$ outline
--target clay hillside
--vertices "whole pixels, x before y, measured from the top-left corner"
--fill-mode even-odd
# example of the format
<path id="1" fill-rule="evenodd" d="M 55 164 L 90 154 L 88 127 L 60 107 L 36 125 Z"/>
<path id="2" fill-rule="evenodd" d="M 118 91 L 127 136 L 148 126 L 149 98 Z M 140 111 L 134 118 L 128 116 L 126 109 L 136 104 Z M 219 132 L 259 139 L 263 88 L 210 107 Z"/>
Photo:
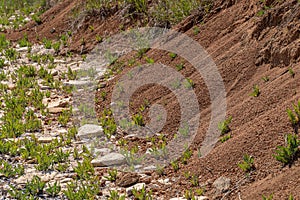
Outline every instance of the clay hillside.
<path id="1" fill-rule="evenodd" d="M 0 71 L 0 99 L 2 103 L 0 113 L 0 199 L 136 199 L 140 200 L 155 199 L 230 199 L 246 200 L 267 199 L 300 199 L 300 137 L 298 132 L 300 118 L 300 0 L 294 0 L 193 0 L 189 1 L 139 0 L 107 0 L 103 1 L 89 0 L 22 1 L 14 0 L 15 4 L 1 2 Z M 208 88 L 204 79 L 188 60 L 172 52 L 150 48 L 129 52 L 101 67 L 100 71 L 86 71 L 101 75 L 97 80 L 98 87 L 91 93 L 96 96 L 94 106 L 98 120 L 97 125 L 86 123 L 76 124 L 72 112 L 89 110 L 84 105 L 74 106 L 74 91 L 81 88 L 88 81 L 78 80 L 80 73 L 90 60 L 94 48 L 110 40 L 114 34 L 141 27 L 157 27 L 174 30 L 188 36 L 203 47 L 212 58 L 223 80 L 227 106 L 225 119 L 218 123 L 218 140 L 212 150 L 204 157 L 200 149 L 206 135 L 212 115 L 212 106 Z M 165 147 L 179 132 L 181 113 L 180 103 L 171 89 L 157 84 L 149 84 L 139 87 L 130 98 L 131 126 L 138 125 L 145 127 L 151 122 L 150 113 L 152 105 L 160 104 L 168 115 L 161 131 L 150 137 L 139 137 L 137 133 L 126 130 L 114 120 L 112 111 L 113 91 L 121 78 L 128 75 L 131 69 L 140 65 L 162 63 L 188 79 L 186 87 L 195 92 L 201 116 L 196 136 L 180 157 L 163 167 L 149 164 L 147 169 L 137 160 L 138 154 L 164 158 L 167 154 Z M 125 171 L 120 169 L 126 165 L 130 170 Z"/>

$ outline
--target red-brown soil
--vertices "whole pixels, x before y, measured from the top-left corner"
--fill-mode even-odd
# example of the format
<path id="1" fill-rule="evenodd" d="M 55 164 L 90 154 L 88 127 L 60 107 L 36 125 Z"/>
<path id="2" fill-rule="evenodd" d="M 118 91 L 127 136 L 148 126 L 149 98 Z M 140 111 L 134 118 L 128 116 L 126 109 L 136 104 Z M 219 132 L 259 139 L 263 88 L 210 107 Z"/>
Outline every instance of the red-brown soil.
<path id="1" fill-rule="evenodd" d="M 267 0 L 265 4 L 270 7 L 263 16 L 258 16 L 258 11 L 263 9 L 264 3 L 254 0 L 231 1 L 216 1 L 212 13 L 205 16 L 202 23 L 197 23 L 196 16 L 192 16 L 175 27 L 188 35 L 201 44 L 213 58 L 223 79 L 227 94 L 227 115 L 232 116 L 231 131 L 232 138 L 224 143 L 218 143 L 214 149 L 204 158 L 198 158 L 197 150 L 201 145 L 210 119 L 210 100 L 204 81 L 188 63 L 181 73 L 186 77 L 190 77 L 195 83 L 195 89 L 201 109 L 201 126 L 192 146 L 193 154 L 187 165 L 180 165 L 181 169 L 175 173 L 170 166 L 166 171 L 168 177 L 180 177 L 178 181 L 170 186 L 162 186 L 160 192 L 167 197 L 175 197 L 179 193 L 181 197 L 185 189 L 192 187 L 190 182 L 185 179 L 183 175 L 186 171 L 199 175 L 200 184 L 206 184 L 207 195 L 220 199 L 226 194 L 216 196 L 211 183 L 220 176 L 230 177 L 232 183 L 231 187 L 232 191 L 224 198 L 231 199 L 260 199 L 262 195 L 274 194 L 274 199 L 287 199 L 289 195 L 293 194 L 295 199 L 300 199 L 300 162 L 298 158 L 291 167 L 282 168 L 282 164 L 275 160 L 273 156 L 278 145 L 284 145 L 284 134 L 294 132 L 285 111 L 300 98 L 300 3 L 296 0 L 289 0 L 282 2 Z M 36 32 L 42 37 L 55 38 L 61 33 L 70 29 L 71 25 L 70 18 L 66 18 L 78 1 L 65 1 L 46 12 L 42 17 L 43 24 L 38 26 L 32 22 L 25 26 L 23 30 L 7 35 L 12 39 L 19 39 L 26 31 L 30 39 L 34 40 Z M 169 115 L 168 121 L 163 130 L 164 134 L 171 135 L 178 126 L 179 115 L 178 104 L 174 96 L 170 91 L 155 85 L 142 87 L 133 97 L 133 113 L 146 98 L 151 103 L 162 103 L 167 110 Z M 111 15 L 105 20 L 93 18 L 86 19 L 78 30 L 74 31 L 71 49 L 80 52 L 81 48 L 80 38 L 84 37 L 86 42 L 86 50 L 91 49 L 96 43 L 93 38 L 98 34 L 104 37 L 118 32 L 120 23 L 118 15 Z M 256 169 L 249 178 L 245 178 L 245 174 L 237 165 L 246 153 L 253 156 Z M 172 61 L 167 52 L 162 52 L 151 50 L 146 54 L 157 62 L 161 62 L 174 67 L 180 61 L 179 57 Z M 103 91 L 111 92 L 116 81 L 120 75 L 117 75 L 115 79 L 109 81 Z M 253 85 L 258 85 L 261 93 L 258 97 L 250 96 Z M 99 113 L 110 103 L 110 98 L 96 106 Z M 200 30 L 199 35 L 194 35 L 192 26 L 198 26 Z M 293 78 L 288 71 L 291 67 L 296 74 Z M 267 75 L 270 79 L 267 83 L 261 79 Z M 89 24 L 94 26 L 94 32 L 88 29 Z M 56 29 L 54 34 L 49 33 L 52 28 Z M 123 74 L 130 68 L 125 67 Z"/>

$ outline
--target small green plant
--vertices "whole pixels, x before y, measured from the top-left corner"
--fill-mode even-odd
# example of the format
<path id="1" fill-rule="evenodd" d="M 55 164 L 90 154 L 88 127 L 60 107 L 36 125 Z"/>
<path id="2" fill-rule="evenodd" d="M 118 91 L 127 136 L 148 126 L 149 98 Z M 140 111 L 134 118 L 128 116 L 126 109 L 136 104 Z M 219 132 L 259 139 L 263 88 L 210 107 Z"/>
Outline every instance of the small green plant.
<path id="1" fill-rule="evenodd" d="M 191 80 L 192 79 L 186 78 L 184 84 L 184 86 L 188 89 L 194 88 L 195 87 L 195 83 Z"/>
<path id="2" fill-rule="evenodd" d="M 26 192 L 27 192 L 32 195 L 38 195 L 43 193 L 43 190 L 45 186 L 45 182 L 41 181 L 41 178 L 35 175 L 32 179 L 31 181 L 27 181 L 26 186 L 25 184 L 25 188 Z"/>
<path id="3" fill-rule="evenodd" d="M 194 192 L 191 190 L 186 190 L 184 194 L 185 199 L 192 200 L 196 200 L 196 198 Z"/>
<path id="4" fill-rule="evenodd" d="M 25 34 L 21 40 L 20 39 L 18 43 L 20 47 L 30 47 L 31 45 L 31 44 L 28 40 L 28 36 L 26 35 Z"/>
<path id="5" fill-rule="evenodd" d="M 77 72 L 72 70 L 71 67 L 68 67 L 68 69 L 67 76 L 69 80 L 75 80 L 77 76 Z"/>
<path id="6" fill-rule="evenodd" d="M 110 193 L 110 197 L 109 195 L 108 200 L 125 200 L 125 196 L 124 195 L 120 196 L 118 192 L 114 190 L 111 190 Z"/>
<path id="7" fill-rule="evenodd" d="M 11 61 L 15 61 L 17 59 L 18 55 L 17 51 L 16 50 L 12 48 L 7 48 L 9 49 L 6 49 L 4 53 L 6 58 Z"/>
<path id="8" fill-rule="evenodd" d="M 262 77 L 262 80 L 265 82 L 267 82 L 271 79 L 267 76 L 263 76 L 265 77 Z"/>
<path id="9" fill-rule="evenodd" d="M 176 58 L 177 56 L 177 54 L 172 52 L 171 53 L 170 51 L 169 56 L 172 60 Z"/>
<path id="10" fill-rule="evenodd" d="M 145 125 L 144 122 L 142 114 L 138 113 L 138 114 L 133 115 L 132 119 L 133 119 L 134 124 L 140 126 L 144 126 Z"/>
<path id="11" fill-rule="evenodd" d="M 147 63 L 152 64 L 156 63 L 155 62 L 154 59 L 146 57 L 145 59 Z"/>
<path id="12" fill-rule="evenodd" d="M 276 155 L 274 155 L 275 159 L 280 162 L 282 162 L 284 166 L 289 165 L 287 164 L 291 165 L 296 158 L 297 155 L 299 151 L 300 141 L 300 140 L 297 139 L 297 135 L 295 134 L 288 134 L 286 137 L 286 146 L 278 146 L 276 151 Z"/>
<path id="13" fill-rule="evenodd" d="M 190 183 L 191 181 L 192 186 L 197 187 L 195 186 L 199 186 L 199 179 L 197 175 L 192 175 L 191 178 Z"/>
<path id="14" fill-rule="evenodd" d="M 294 200 L 294 199 L 293 195 L 289 195 L 289 199 L 287 200 Z"/>
<path id="15" fill-rule="evenodd" d="M 177 63 L 176 68 L 179 72 L 180 71 L 184 68 L 184 64 L 182 63 L 178 64 Z"/>
<path id="16" fill-rule="evenodd" d="M 38 25 L 42 24 L 42 21 L 40 17 L 36 14 L 35 13 L 32 17 L 32 18 Z"/>
<path id="17" fill-rule="evenodd" d="M 52 41 L 47 39 L 48 38 L 43 38 L 43 43 L 45 48 L 47 49 L 51 49 L 52 47 Z"/>
<path id="18" fill-rule="evenodd" d="M 223 143 L 231 138 L 231 134 L 226 134 L 228 135 L 224 135 L 220 140 L 221 143 Z"/>
<path id="19" fill-rule="evenodd" d="M 66 126 L 70 119 L 72 112 L 71 110 L 63 110 L 61 114 L 60 114 L 58 118 L 58 122 L 63 126 Z"/>
<path id="20" fill-rule="evenodd" d="M 297 135 L 298 133 L 299 124 L 300 114 L 300 99 L 297 104 L 293 104 L 294 113 L 291 109 L 288 108 L 286 112 L 287 112 L 289 119 L 294 129 L 294 131 Z"/>
<path id="21" fill-rule="evenodd" d="M 295 73 L 292 68 L 289 68 L 288 70 L 290 75 L 291 75 L 293 79 L 295 75 Z"/>
<path id="22" fill-rule="evenodd" d="M 177 172 L 179 169 L 179 165 L 178 161 L 173 161 L 172 160 L 171 165 L 175 172 Z"/>
<path id="23" fill-rule="evenodd" d="M 5 65 L 5 60 L 1 58 L 0 59 L 0 69 L 4 69 L 3 68 Z"/>
<path id="24" fill-rule="evenodd" d="M 194 35 L 198 35 L 200 32 L 200 30 L 198 26 L 195 26 L 193 29 L 193 33 Z"/>
<path id="25" fill-rule="evenodd" d="M 52 185 L 51 186 L 48 182 L 48 188 L 46 188 L 46 192 L 52 197 L 56 197 L 60 192 L 61 191 L 61 187 L 57 181 Z"/>
<path id="26" fill-rule="evenodd" d="M 260 95 L 260 91 L 258 85 L 254 85 L 253 87 L 253 91 L 250 95 L 250 96 L 257 97 Z"/>
<path id="27" fill-rule="evenodd" d="M 0 160 L 0 172 L 3 176 L 8 178 L 22 175 L 24 174 L 24 166 L 20 165 L 14 166 L 7 162 L 3 160 Z"/>
<path id="28" fill-rule="evenodd" d="M 115 169 L 111 169 L 113 170 L 108 170 L 108 176 L 105 176 L 103 177 L 110 181 L 112 182 L 116 181 L 117 177 L 117 170 Z"/>
<path id="29" fill-rule="evenodd" d="M 79 179 L 88 180 L 93 176 L 95 172 L 93 166 L 92 166 L 90 161 L 92 161 L 88 158 L 83 158 L 85 159 L 81 162 L 83 163 L 77 162 L 78 166 L 74 168 L 75 173 L 76 172 Z"/>
<path id="30" fill-rule="evenodd" d="M 143 185 L 142 189 L 138 190 L 135 188 L 133 188 L 132 192 L 134 197 L 136 198 L 134 199 L 141 200 L 152 200 L 152 193 L 151 191 L 147 192 L 146 189 L 147 188 Z"/>
<path id="31" fill-rule="evenodd" d="M 61 44 L 59 40 L 58 42 L 54 43 L 52 46 L 55 51 L 55 53 L 58 53 L 60 49 Z"/>
<path id="32" fill-rule="evenodd" d="M 184 152 L 182 157 L 181 160 L 183 164 L 187 164 L 188 163 L 188 159 L 190 159 L 193 153 L 192 152 L 188 147 Z"/>
<path id="33" fill-rule="evenodd" d="M 239 168 L 240 168 L 245 172 L 249 172 L 255 169 L 254 163 L 254 159 L 253 157 L 248 155 L 249 154 L 245 154 L 243 157 L 243 161 L 239 163 L 238 164 Z"/>
<path id="34" fill-rule="evenodd" d="M 229 126 L 229 124 L 230 124 L 232 120 L 232 116 L 229 116 L 228 118 L 218 124 L 218 128 L 221 132 L 221 135 L 223 135 L 227 133 L 231 130 Z"/>
<path id="35" fill-rule="evenodd" d="M 268 196 L 262 195 L 262 199 L 265 200 L 272 200 L 273 198 L 273 194 L 272 194 Z"/>

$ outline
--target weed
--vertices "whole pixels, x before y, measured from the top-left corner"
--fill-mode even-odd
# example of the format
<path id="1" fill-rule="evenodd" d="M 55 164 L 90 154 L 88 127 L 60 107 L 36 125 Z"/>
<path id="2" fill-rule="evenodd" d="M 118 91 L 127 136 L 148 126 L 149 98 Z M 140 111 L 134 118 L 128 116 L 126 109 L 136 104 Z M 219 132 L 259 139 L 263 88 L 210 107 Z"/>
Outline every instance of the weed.
<path id="1" fill-rule="evenodd" d="M 285 165 L 291 165 L 292 163 L 296 158 L 296 156 L 299 151 L 298 147 L 300 146 L 300 140 L 297 139 L 297 135 L 293 134 L 288 134 L 286 137 L 286 146 L 278 146 L 276 151 L 276 155 L 274 155 L 275 159 L 280 162 L 281 162 Z"/>
<path id="2" fill-rule="evenodd" d="M 250 96 L 257 97 L 260 95 L 260 91 L 258 85 L 254 85 L 253 87 L 253 91 L 250 95 Z"/>
<path id="3" fill-rule="evenodd" d="M 193 29 L 193 33 L 194 35 L 198 35 L 200 32 L 200 30 L 198 26 L 195 26 Z"/>
<path id="4" fill-rule="evenodd" d="M 65 127 L 69 121 L 71 116 L 72 112 L 71 110 L 63 110 L 61 114 L 60 114 L 58 118 L 58 122 L 63 126 Z"/>
<path id="5" fill-rule="evenodd" d="M 83 162 L 82 163 L 78 162 L 76 163 L 78 164 L 77 167 L 74 168 L 74 170 L 76 173 L 79 179 L 88 180 L 89 180 L 92 175 L 94 175 L 95 172 L 93 167 L 90 162 L 91 160 L 87 158 L 84 158 Z"/>
<path id="6" fill-rule="evenodd" d="M 135 198 L 135 199 L 140 200 L 152 200 L 152 192 L 150 191 L 151 192 L 147 192 L 145 186 L 143 185 L 142 189 L 138 190 L 135 188 L 133 188 L 132 193 Z"/>
<path id="7" fill-rule="evenodd" d="M 154 64 L 155 63 L 154 59 L 146 57 L 145 59 L 148 64 Z"/>
<path id="8" fill-rule="evenodd" d="M 171 165 L 175 172 L 177 172 L 179 169 L 179 165 L 178 161 L 173 161 L 172 160 Z"/>
<path id="9" fill-rule="evenodd" d="M 190 79 L 188 78 L 186 78 L 184 84 L 184 86 L 188 89 L 194 88 L 195 86 L 194 82 Z"/>
<path id="10" fill-rule="evenodd" d="M 59 40 L 58 42 L 54 43 L 52 46 L 55 51 L 55 53 L 58 53 L 60 49 L 61 44 Z"/>
<path id="11" fill-rule="evenodd" d="M 24 35 L 22 39 L 18 41 L 18 43 L 20 47 L 30 47 L 31 45 L 31 44 L 28 40 L 28 36 L 26 35 Z"/>
<path id="12" fill-rule="evenodd" d="M 177 56 L 177 54 L 172 52 L 171 53 L 170 51 L 169 56 L 172 60 L 176 58 Z"/>
<path id="13" fill-rule="evenodd" d="M 288 70 L 290 75 L 291 75 L 293 79 L 295 75 L 295 73 L 292 68 L 289 68 Z"/>
<path id="14" fill-rule="evenodd" d="M 32 17 L 32 18 L 39 26 L 42 22 L 42 21 L 40 17 L 37 15 L 35 13 Z"/>
<path id="15" fill-rule="evenodd" d="M 77 72 L 72 70 L 71 67 L 68 67 L 67 76 L 69 80 L 75 80 L 77 76 Z"/>
<path id="16" fill-rule="evenodd" d="M 223 143 L 231 138 L 231 134 L 229 134 L 224 136 L 220 139 L 220 142 Z"/>
<path id="17" fill-rule="evenodd" d="M 265 200 L 272 200 L 273 198 L 273 194 L 272 194 L 268 196 L 266 196 L 262 195 L 262 199 Z"/>
<path id="18" fill-rule="evenodd" d="M 110 181 L 112 182 L 116 181 L 117 177 L 117 170 L 115 169 L 111 169 L 113 170 L 108 170 L 108 176 L 105 176 L 103 177 Z"/>
<path id="19" fill-rule="evenodd" d="M 188 159 L 191 158 L 192 154 L 192 152 L 189 148 L 185 150 L 181 159 L 183 164 L 187 164 L 188 163 Z"/>
<path id="20" fill-rule="evenodd" d="M 192 190 L 186 190 L 184 194 L 185 199 L 194 200 L 196 200 L 196 198 Z"/>
<path id="21" fill-rule="evenodd" d="M 293 104 L 294 113 L 291 109 L 288 108 L 287 111 L 288 116 L 294 129 L 294 131 L 297 135 L 298 131 L 299 124 L 300 114 L 300 99 L 297 104 Z"/>
<path id="22" fill-rule="evenodd" d="M 3 68 L 5 65 L 5 60 L 1 58 L 0 59 L 0 69 L 4 69 Z"/>
<path id="23" fill-rule="evenodd" d="M 229 116 L 228 118 L 218 124 L 218 128 L 221 132 L 221 135 L 223 135 L 227 133 L 231 130 L 229 126 L 229 124 L 230 124 L 232 120 L 232 116 Z"/>
<path id="24" fill-rule="evenodd" d="M 43 38 L 43 43 L 45 48 L 47 49 L 51 49 L 52 47 L 52 41 L 47 39 L 48 38 Z"/>
<path id="25" fill-rule="evenodd" d="M 5 50 L 4 54 L 7 59 L 11 61 L 15 61 L 17 59 L 18 55 L 17 51 L 16 50 L 12 48 L 9 48 Z"/>
<path id="26" fill-rule="evenodd" d="M 197 175 L 192 175 L 191 177 L 191 181 L 190 179 L 192 186 L 196 187 L 194 186 L 199 186 L 199 179 Z"/>
<path id="27" fill-rule="evenodd" d="M 109 195 L 108 200 L 125 200 L 125 196 L 124 195 L 120 196 L 118 192 L 114 190 L 111 190 L 110 193 L 110 197 Z"/>
<path id="28" fill-rule="evenodd" d="M 61 191 L 61 187 L 57 181 L 52 185 L 51 186 L 48 182 L 48 188 L 46 188 L 46 192 L 52 197 L 56 197 L 60 192 Z"/>
<path id="29" fill-rule="evenodd" d="M 262 79 L 264 82 L 268 82 L 269 81 L 269 77 L 268 76 L 264 76 L 263 78 L 262 76 Z"/>
<path id="30" fill-rule="evenodd" d="M 24 174 L 24 166 L 20 165 L 18 165 L 14 166 L 3 160 L 0 160 L 0 172 L 3 176 L 8 178 L 11 177 L 20 176 Z"/>
<path id="31" fill-rule="evenodd" d="M 254 159 L 253 157 L 248 155 L 249 154 L 245 154 L 243 157 L 243 161 L 239 163 L 238 164 L 239 167 L 245 172 L 249 172 L 255 169 L 254 163 Z"/>
<path id="32" fill-rule="evenodd" d="M 144 126 L 145 125 L 144 122 L 142 114 L 138 113 L 138 114 L 133 115 L 132 119 L 133 119 L 134 124 L 140 126 Z"/>

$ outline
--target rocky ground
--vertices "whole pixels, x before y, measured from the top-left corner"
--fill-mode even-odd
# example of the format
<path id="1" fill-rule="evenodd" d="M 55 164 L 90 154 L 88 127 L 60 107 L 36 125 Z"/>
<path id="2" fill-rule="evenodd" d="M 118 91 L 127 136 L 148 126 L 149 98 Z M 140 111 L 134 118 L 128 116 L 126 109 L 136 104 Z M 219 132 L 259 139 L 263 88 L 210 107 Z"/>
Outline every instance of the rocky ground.
<path id="1" fill-rule="evenodd" d="M 40 22 L 33 20 L 34 13 L 28 14 L 23 20 L 20 27 L 16 28 L 15 21 L 20 18 L 17 14 L 9 17 L 10 23 L 1 27 L 3 34 L 0 38 L 1 53 L 0 64 L 1 121 L 0 144 L 0 175 L 1 199 L 173 199 L 263 199 L 300 199 L 300 188 L 299 145 L 297 141 L 292 161 L 285 165 L 274 158 L 278 146 L 288 146 L 287 133 L 295 133 L 295 137 L 299 138 L 297 132 L 299 124 L 296 107 L 291 106 L 300 99 L 299 91 L 300 53 L 300 1 L 293 0 L 285 1 L 213 1 L 210 10 L 199 9 L 177 24 L 173 24 L 173 29 L 186 34 L 202 45 L 214 60 L 223 79 L 226 91 L 227 111 L 227 121 L 220 130 L 223 134 L 212 151 L 204 157 L 199 150 L 209 125 L 211 105 L 207 87 L 203 78 L 184 58 L 162 50 L 148 49 L 144 52 L 131 52 L 110 63 L 105 62 L 95 68 L 91 67 L 94 53 L 92 49 L 97 45 L 110 40 L 110 36 L 128 29 L 145 25 L 145 21 L 150 25 L 156 24 L 141 17 L 138 21 L 126 16 L 130 14 L 130 7 L 121 8 L 117 7 L 105 10 L 76 14 L 83 1 L 67 0 L 53 3 L 52 7 L 40 16 Z M 180 108 L 175 96 L 171 91 L 158 85 L 147 85 L 140 88 L 132 95 L 130 107 L 133 117 L 140 112 L 146 125 L 150 120 L 148 115 L 152 104 L 162 104 L 168 113 L 167 121 L 162 131 L 149 138 L 143 138 L 116 125 L 109 110 L 112 105 L 112 93 L 118 80 L 131 69 L 140 64 L 151 63 L 152 61 L 170 66 L 192 81 L 192 87 L 197 96 L 202 116 L 198 132 L 191 146 L 184 151 L 182 156 L 165 167 L 141 164 L 138 155 L 142 154 L 163 157 L 164 147 L 174 136 L 177 129 L 180 116 Z M 294 121 L 285 111 L 289 108 L 296 111 Z"/>

